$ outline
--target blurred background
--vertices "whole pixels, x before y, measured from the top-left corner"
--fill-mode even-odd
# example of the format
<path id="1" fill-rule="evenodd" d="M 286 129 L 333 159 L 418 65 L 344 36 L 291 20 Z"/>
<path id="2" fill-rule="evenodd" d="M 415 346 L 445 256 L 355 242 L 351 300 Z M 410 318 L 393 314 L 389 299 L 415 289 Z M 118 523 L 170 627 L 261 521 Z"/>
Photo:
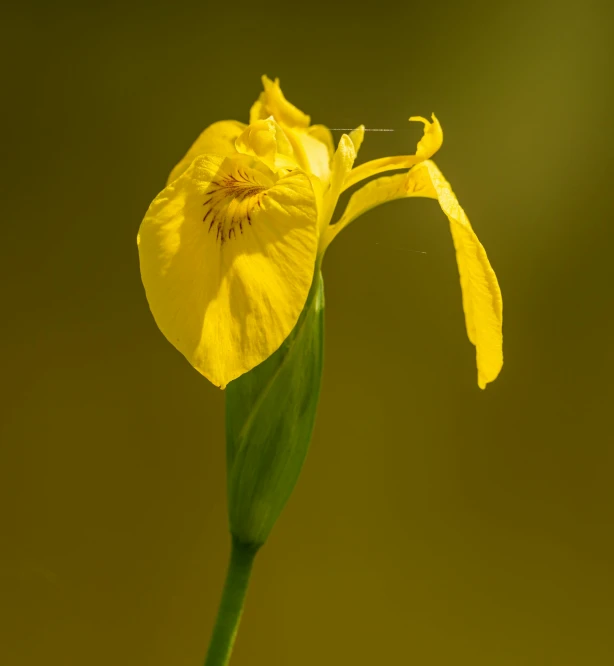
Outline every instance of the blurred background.
<path id="1" fill-rule="evenodd" d="M 453 248 L 445 218 L 432 200 L 397 201 L 367 213 L 338 238 L 326 256 L 327 356 L 317 427 L 303 475 L 269 542 L 258 558 L 232 665 L 275 666 L 402 664 L 421 666 L 578 666 L 614 664 L 614 465 L 612 423 L 614 352 L 614 229 L 611 198 L 614 13 L 606 0 L 569 1 L 537 0 L 381 4 L 156 2 L 50 3 L 39 1 L 4 8 L 2 45 L 3 128 L 2 323 L 3 376 L 0 429 L 0 665 L 5 666 L 198 666 L 203 660 L 221 592 L 229 546 L 226 530 L 223 393 L 206 382 L 162 336 L 149 312 L 141 284 L 135 238 L 140 221 L 171 169 L 205 125 L 221 119 L 245 120 L 261 90 L 260 75 L 279 76 L 287 99 L 329 127 L 397 128 L 395 133 L 368 133 L 359 159 L 412 152 L 421 132 L 407 117 L 437 113 L 446 138 L 436 161 L 452 184 L 498 274 L 504 297 L 505 366 L 499 379 L 483 392 L 477 388 L 474 350 L 466 338 Z"/>

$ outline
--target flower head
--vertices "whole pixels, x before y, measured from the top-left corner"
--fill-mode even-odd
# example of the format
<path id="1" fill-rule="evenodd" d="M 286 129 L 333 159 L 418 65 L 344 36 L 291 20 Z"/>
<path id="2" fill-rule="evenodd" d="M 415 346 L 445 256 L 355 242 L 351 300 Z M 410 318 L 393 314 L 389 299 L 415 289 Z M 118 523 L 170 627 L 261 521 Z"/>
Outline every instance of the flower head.
<path id="1" fill-rule="evenodd" d="M 172 171 L 165 189 L 153 200 L 140 227 L 138 240 L 142 277 L 150 307 L 160 329 L 200 373 L 222 388 L 272 355 L 292 331 L 305 304 L 318 262 L 332 240 L 354 219 L 374 206 L 397 198 L 425 197 L 437 200 L 448 219 L 456 252 L 468 335 L 477 352 L 478 384 L 482 388 L 497 377 L 502 365 L 502 302 L 498 284 L 485 252 L 444 176 L 430 159 L 440 147 L 444 136 L 437 118 L 410 117 L 424 125 L 424 133 L 414 154 L 378 159 L 353 167 L 365 133 L 362 126 L 342 136 L 335 150 L 330 131 L 322 125 L 310 125 L 310 118 L 285 99 L 278 82 L 263 77 L 264 90 L 251 108 L 249 125 L 234 121 L 219 121 L 206 129 Z M 392 170 L 403 172 L 378 178 L 354 192 L 343 214 L 331 224 L 340 194 L 365 179 Z"/>

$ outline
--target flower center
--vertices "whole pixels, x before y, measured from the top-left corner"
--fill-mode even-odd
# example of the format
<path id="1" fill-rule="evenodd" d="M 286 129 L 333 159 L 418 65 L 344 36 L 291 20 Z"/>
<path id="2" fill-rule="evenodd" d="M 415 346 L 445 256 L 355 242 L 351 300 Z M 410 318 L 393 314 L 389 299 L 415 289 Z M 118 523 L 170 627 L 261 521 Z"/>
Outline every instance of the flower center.
<path id="1" fill-rule="evenodd" d="M 232 239 L 236 240 L 238 235 L 243 235 L 246 227 L 252 225 L 254 211 L 261 209 L 263 197 L 268 196 L 266 191 L 271 184 L 262 181 L 268 180 L 264 174 L 240 165 L 228 173 L 219 172 L 205 192 L 206 199 L 203 203 L 206 209 L 202 222 L 207 225 L 209 233 L 215 233 L 217 242 L 221 245 Z"/>

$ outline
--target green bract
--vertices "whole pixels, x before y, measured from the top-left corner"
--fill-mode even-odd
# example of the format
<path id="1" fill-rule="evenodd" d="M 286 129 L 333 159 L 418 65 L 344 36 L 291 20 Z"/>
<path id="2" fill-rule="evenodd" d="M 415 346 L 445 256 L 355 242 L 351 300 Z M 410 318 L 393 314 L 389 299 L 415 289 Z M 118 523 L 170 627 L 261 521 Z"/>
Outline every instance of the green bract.
<path id="1" fill-rule="evenodd" d="M 226 391 L 227 482 L 230 528 L 232 535 L 242 543 L 258 547 L 264 543 L 294 488 L 307 453 L 314 424 L 323 367 L 324 303 L 323 280 L 318 266 L 305 307 L 294 330 L 278 350 L 262 364 L 228 384 Z"/>

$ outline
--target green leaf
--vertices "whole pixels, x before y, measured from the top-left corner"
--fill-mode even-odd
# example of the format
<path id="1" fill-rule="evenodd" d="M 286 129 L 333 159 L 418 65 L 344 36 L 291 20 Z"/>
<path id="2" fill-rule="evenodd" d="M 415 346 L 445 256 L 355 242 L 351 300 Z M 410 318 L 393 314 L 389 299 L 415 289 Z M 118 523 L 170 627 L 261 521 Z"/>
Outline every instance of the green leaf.
<path id="1" fill-rule="evenodd" d="M 296 483 L 308 450 L 314 425 L 320 389 L 323 363 L 324 307 L 323 279 L 318 267 L 305 307 L 294 330 L 274 354 L 254 369 L 229 383 L 226 390 L 226 423 L 228 498 L 229 517 L 231 533 L 241 542 L 258 546 L 264 543 L 287 501 Z"/>

